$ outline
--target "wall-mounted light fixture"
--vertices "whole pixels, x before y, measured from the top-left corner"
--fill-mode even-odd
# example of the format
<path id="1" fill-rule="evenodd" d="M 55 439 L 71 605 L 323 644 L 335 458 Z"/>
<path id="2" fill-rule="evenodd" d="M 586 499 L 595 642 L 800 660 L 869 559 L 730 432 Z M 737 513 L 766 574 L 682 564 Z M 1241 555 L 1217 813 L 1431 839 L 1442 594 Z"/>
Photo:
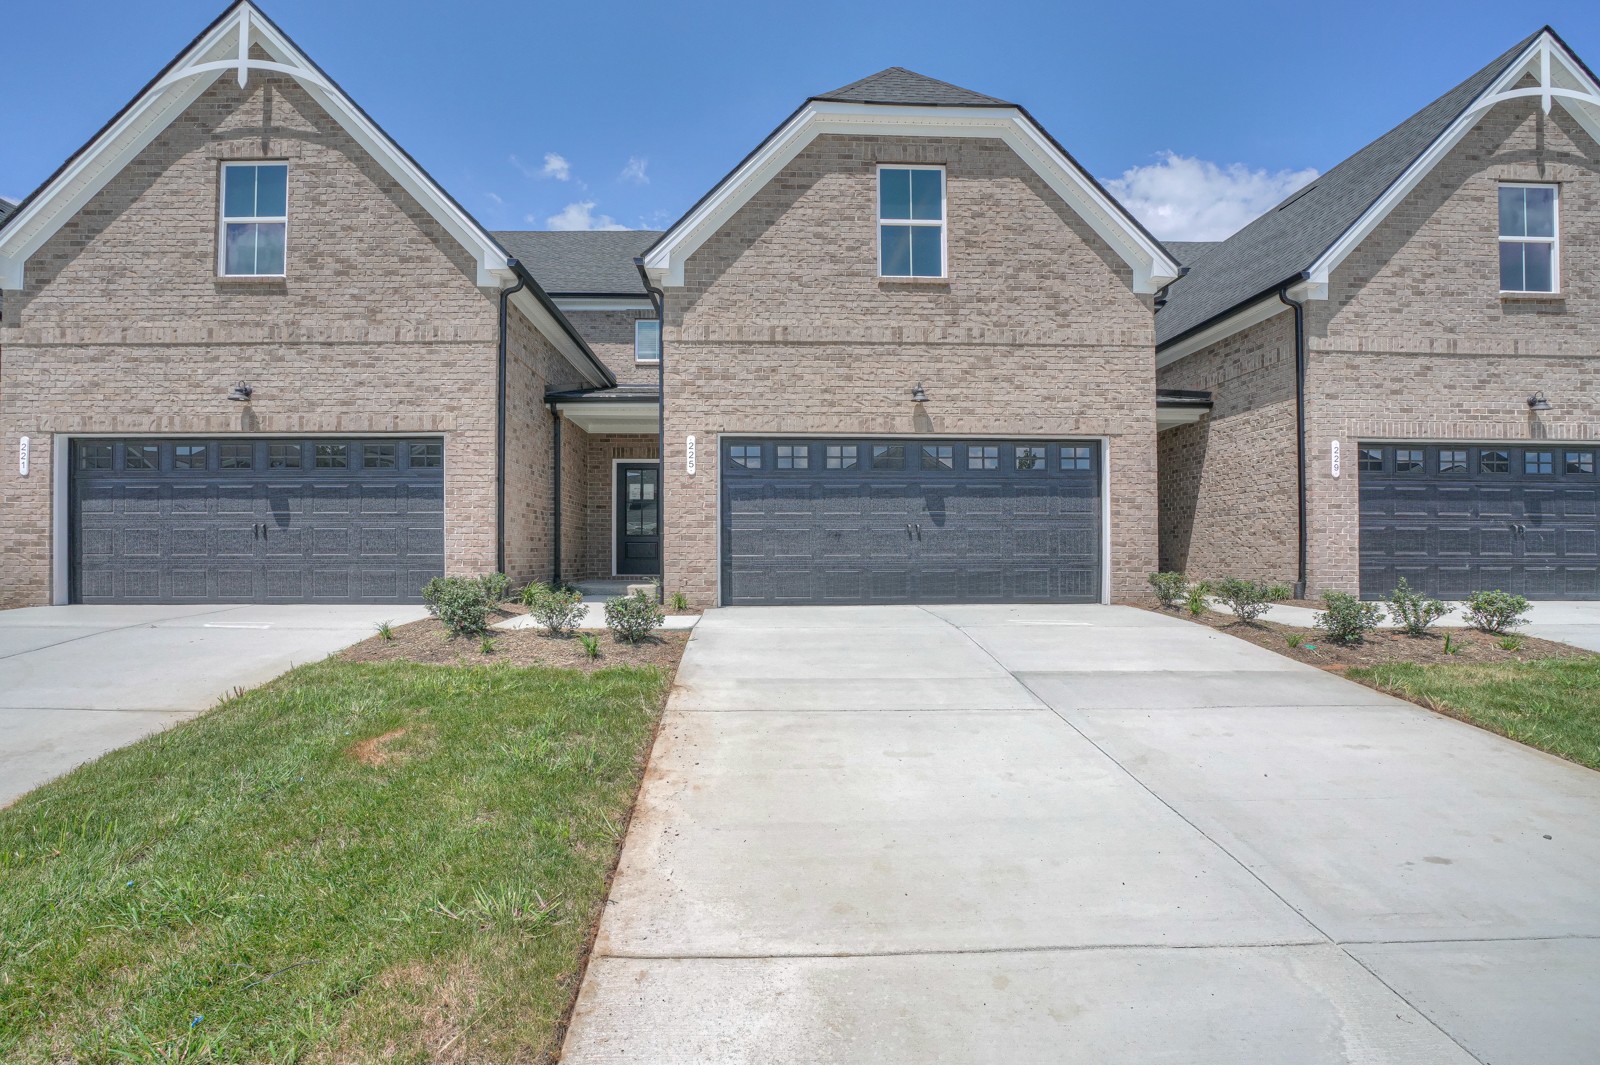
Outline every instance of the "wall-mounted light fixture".
<path id="1" fill-rule="evenodd" d="M 1538 391 L 1527 399 L 1527 404 L 1530 410 L 1536 412 L 1551 410 L 1551 405 L 1544 393 L 1542 391 Z"/>
<path id="2" fill-rule="evenodd" d="M 912 401 L 916 403 L 925 403 L 929 400 L 920 381 L 914 387 L 912 394 Z"/>
<path id="3" fill-rule="evenodd" d="M 227 397 L 230 401 L 241 402 L 250 402 L 253 392 L 252 388 L 248 383 L 240 382 L 231 387 Z"/>

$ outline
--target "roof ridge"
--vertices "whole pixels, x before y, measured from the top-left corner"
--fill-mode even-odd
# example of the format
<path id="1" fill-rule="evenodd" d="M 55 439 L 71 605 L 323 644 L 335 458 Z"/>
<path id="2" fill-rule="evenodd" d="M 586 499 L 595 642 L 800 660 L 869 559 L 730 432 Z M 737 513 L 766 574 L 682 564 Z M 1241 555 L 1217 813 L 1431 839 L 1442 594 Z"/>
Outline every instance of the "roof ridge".
<path id="1" fill-rule="evenodd" d="M 1015 107 L 1014 103 L 930 76 L 900 65 L 894 65 L 880 70 L 838 88 L 809 96 L 808 100 L 832 101 L 890 105 L 903 104 L 942 106 L 964 106 Z M 890 85 L 896 78 L 911 81 L 911 85 Z"/>

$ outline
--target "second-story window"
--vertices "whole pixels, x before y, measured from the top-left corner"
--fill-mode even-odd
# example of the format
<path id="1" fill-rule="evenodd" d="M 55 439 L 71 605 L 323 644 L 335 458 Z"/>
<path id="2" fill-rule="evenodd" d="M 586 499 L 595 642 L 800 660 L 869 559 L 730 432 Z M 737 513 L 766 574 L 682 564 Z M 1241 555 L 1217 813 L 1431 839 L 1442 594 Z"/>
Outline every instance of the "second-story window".
<path id="1" fill-rule="evenodd" d="M 637 319 L 634 324 L 634 351 L 636 363 L 655 363 L 660 361 L 660 321 L 652 319 Z"/>
<path id="2" fill-rule="evenodd" d="M 226 276 L 284 276 L 285 266 L 287 165 L 282 163 L 225 163 L 222 170 L 220 256 L 220 272 Z"/>
<path id="3" fill-rule="evenodd" d="M 1509 293 L 1554 293 L 1559 289 L 1558 208 L 1557 187 L 1553 185 L 1503 184 L 1499 188 L 1499 224 L 1500 290 Z"/>
<path id="4" fill-rule="evenodd" d="M 880 277 L 945 277 L 945 171 L 940 167 L 881 166 L 878 171 L 879 189 L 879 233 Z"/>

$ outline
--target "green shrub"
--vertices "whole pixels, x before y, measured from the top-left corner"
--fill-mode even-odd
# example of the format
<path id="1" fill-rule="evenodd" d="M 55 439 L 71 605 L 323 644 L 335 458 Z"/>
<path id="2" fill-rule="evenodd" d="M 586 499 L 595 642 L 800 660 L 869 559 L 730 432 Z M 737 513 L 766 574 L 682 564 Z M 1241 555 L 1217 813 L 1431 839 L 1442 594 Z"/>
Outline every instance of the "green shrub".
<path id="1" fill-rule="evenodd" d="M 382 639 L 387 641 L 395 639 L 391 621 L 383 621 L 378 623 L 376 627 L 377 635 Z"/>
<path id="2" fill-rule="evenodd" d="M 637 643 L 647 638 L 654 629 L 660 627 L 664 620 L 664 612 L 660 604 L 647 593 L 640 591 L 632 595 L 613 598 L 605 604 L 606 623 L 616 639 L 630 643 Z"/>
<path id="3" fill-rule="evenodd" d="M 1305 634 L 1296 632 L 1285 634 L 1285 643 L 1292 649 L 1300 649 L 1304 644 L 1306 639 Z"/>
<path id="4" fill-rule="evenodd" d="M 510 580 L 505 574 L 501 573 L 482 574 L 478 579 L 483 590 L 485 600 L 491 608 L 496 607 L 510 599 Z"/>
<path id="5" fill-rule="evenodd" d="M 1455 655 L 1459 653 L 1459 646 L 1454 642 L 1452 634 L 1446 633 L 1442 650 L 1447 655 Z"/>
<path id="6" fill-rule="evenodd" d="M 441 577 L 432 579 L 422 588 L 422 597 L 430 612 L 441 621 L 451 636 L 478 636 L 487 632 L 489 603 L 485 597 L 483 585 L 479 579 L 463 577 Z"/>
<path id="7" fill-rule="evenodd" d="M 1503 634 L 1527 622 L 1525 616 L 1531 605 L 1525 597 L 1497 590 L 1474 592 L 1466 601 L 1465 617 L 1471 625 L 1485 632 Z"/>
<path id="8" fill-rule="evenodd" d="M 523 605 L 531 608 L 540 597 L 551 590 L 549 585 L 541 581 L 533 581 L 523 587 L 518 597 Z"/>
<path id="9" fill-rule="evenodd" d="M 496 648 L 496 640 L 486 635 L 480 638 L 480 652 L 485 655 L 493 654 Z"/>
<path id="10" fill-rule="evenodd" d="M 600 643 L 598 637 L 588 634 L 580 634 L 579 638 L 586 656 L 590 660 L 599 659 L 601 652 Z"/>
<path id="11" fill-rule="evenodd" d="M 1209 608 L 1208 597 L 1211 592 L 1211 587 L 1208 581 L 1201 580 L 1190 584 L 1185 593 L 1184 600 L 1186 608 L 1191 615 L 1196 617 L 1206 614 Z"/>
<path id="12" fill-rule="evenodd" d="M 1272 603 L 1290 598 L 1293 590 L 1284 585 L 1252 581 L 1229 577 L 1213 585 L 1210 590 L 1213 595 L 1224 602 L 1241 621 L 1252 622 L 1266 611 Z"/>
<path id="13" fill-rule="evenodd" d="M 1336 642 L 1348 644 L 1360 642 L 1384 620 L 1384 612 L 1374 603 L 1363 602 L 1349 593 L 1331 591 L 1323 594 L 1324 610 L 1315 616 L 1314 624 Z"/>
<path id="14" fill-rule="evenodd" d="M 1162 606 L 1166 608 L 1173 608 L 1184 599 L 1188 584 L 1185 574 L 1174 572 L 1150 573 L 1148 580 Z"/>
<path id="15" fill-rule="evenodd" d="M 1498 641 L 1498 644 L 1502 650 L 1509 652 L 1515 652 L 1521 649 L 1523 642 L 1522 636 L 1517 635 L 1509 635 L 1501 637 Z"/>
<path id="16" fill-rule="evenodd" d="M 688 610 L 688 600 L 686 594 L 681 592 L 674 592 L 671 598 L 672 609 L 676 612 L 682 612 Z"/>
<path id="17" fill-rule="evenodd" d="M 1402 576 L 1388 599 L 1394 618 L 1399 621 L 1408 634 L 1418 636 L 1425 635 L 1432 623 L 1450 612 L 1447 605 L 1420 592 L 1411 589 L 1406 579 Z"/>
<path id="18" fill-rule="evenodd" d="M 544 625 L 550 636 L 557 637 L 569 635 L 585 620 L 587 612 L 582 602 L 581 593 L 564 589 L 542 588 L 542 592 L 528 604 L 530 616 Z"/>

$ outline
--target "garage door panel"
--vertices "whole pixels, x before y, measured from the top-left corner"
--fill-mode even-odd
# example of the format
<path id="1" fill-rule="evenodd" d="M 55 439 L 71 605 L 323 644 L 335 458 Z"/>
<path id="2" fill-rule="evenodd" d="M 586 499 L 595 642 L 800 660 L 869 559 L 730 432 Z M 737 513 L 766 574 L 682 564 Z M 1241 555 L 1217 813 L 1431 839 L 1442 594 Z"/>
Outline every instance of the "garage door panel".
<path id="1" fill-rule="evenodd" d="M 263 465 L 279 449 L 311 459 L 308 440 L 257 440 L 245 451 L 236 438 L 181 443 L 140 441 L 159 448 L 160 462 L 135 468 L 122 465 L 132 446 L 74 445 L 71 502 L 72 580 L 74 599 L 85 602 L 285 602 L 416 601 L 423 583 L 443 572 L 443 467 L 425 463 L 443 456 L 442 442 L 434 438 L 432 456 L 419 452 L 419 467 L 408 466 L 409 447 L 389 445 L 392 465 L 361 467 L 361 441 L 324 441 L 357 458 L 357 464 L 335 467 Z"/>
<path id="2" fill-rule="evenodd" d="M 1567 559 L 1600 557 L 1600 531 L 1593 528 L 1568 528 L 1563 530 L 1560 551 L 1561 556 Z"/>
<path id="3" fill-rule="evenodd" d="M 1561 517 L 1575 519 L 1600 517 L 1600 508 L 1597 508 L 1597 499 L 1600 499 L 1600 493 L 1593 490 L 1567 490 L 1561 494 L 1559 513 Z"/>
<path id="4" fill-rule="evenodd" d="M 811 441 L 814 457 L 825 453 L 819 445 L 853 446 L 864 462 L 850 469 L 821 469 L 814 463 L 804 471 L 779 469 L 779 443 L 787 450 L 793 440 L 738 438 L 739 448 L 757 447 L 762 461 L 734 463 L 726 440 L 720 464 L 724 601 L 731 603 L 1097 601 L 1101 590 L 1098 446 L 1076 443 L 1072 455 L 1086 469 L 1061 470 L 1056 449 L 1044 461 L 1017 471 L 1013 445 L 982 440 L 983 452 L 967 441 L 930 441 L 926 448 L 949 446 L 948 465 L 923 469 L 925 455 L 933 461 L 947 456 L 926 449 L 923 443 L 903 445 L 907 463 L 898 468 L 872 468 L 873 438 Z"/>

